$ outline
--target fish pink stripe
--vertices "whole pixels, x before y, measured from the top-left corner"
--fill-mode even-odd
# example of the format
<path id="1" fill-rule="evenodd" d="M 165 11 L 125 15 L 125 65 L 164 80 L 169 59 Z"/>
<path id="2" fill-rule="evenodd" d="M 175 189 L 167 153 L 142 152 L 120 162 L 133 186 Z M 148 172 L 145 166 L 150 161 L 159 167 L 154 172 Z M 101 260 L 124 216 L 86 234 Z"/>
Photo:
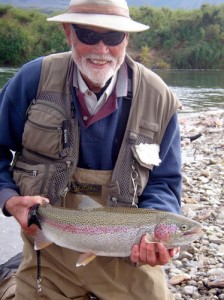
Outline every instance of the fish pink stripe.
<path id="1" fill-rule="evenodd" d="M 76 234 L 94 235 L 99 234 L 112 234 L 122 232 L 126 232 L 131 229 L 130 228 L 123 226 L 115 226 L 111 227 L 99 226 L 90 226 L 86 225 L 68 224 L 60 223 L 57 221 L 49 220 L 47 219 L 45 223 L 47 225 L 51 227 L 55 230 L 59 230 L 64 232 Z"/>

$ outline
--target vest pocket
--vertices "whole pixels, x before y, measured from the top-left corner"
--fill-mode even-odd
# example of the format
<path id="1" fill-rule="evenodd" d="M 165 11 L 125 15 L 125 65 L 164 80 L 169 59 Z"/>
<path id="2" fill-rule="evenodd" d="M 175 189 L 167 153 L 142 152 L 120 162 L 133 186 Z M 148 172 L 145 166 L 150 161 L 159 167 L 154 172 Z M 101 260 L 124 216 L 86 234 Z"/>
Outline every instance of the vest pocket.
<path id="1" fill-rule="evenodd" d="M 19 188 L 20 189 L 20 193 L 22 196 L 29 195 L 39 195 L 46 196 L 49 184 L 49 178 L 50 178 L 53 171 L 52 167 L 54 166 L 50 165 L 46 165 L 42 164 L 34 165 L 30 165 L 26 163 L 19 161 L 18 160 L 16 164 L 13 168 L 13 179 Z"/>
<path id="2" fill-rule="evenodd" d="M 63 112 L 60 108 L 53 104 L 46 101 L 41 100 L 33 101 L 27 113 L 27 120 L 25 124 L 23 136 L 22 141 L 23 146 L 29 150 L 33 151 L 45 156 L 57 159 L 59 159 L 67 155 L 68 141 L 68 126 L 66 118 Z"/>

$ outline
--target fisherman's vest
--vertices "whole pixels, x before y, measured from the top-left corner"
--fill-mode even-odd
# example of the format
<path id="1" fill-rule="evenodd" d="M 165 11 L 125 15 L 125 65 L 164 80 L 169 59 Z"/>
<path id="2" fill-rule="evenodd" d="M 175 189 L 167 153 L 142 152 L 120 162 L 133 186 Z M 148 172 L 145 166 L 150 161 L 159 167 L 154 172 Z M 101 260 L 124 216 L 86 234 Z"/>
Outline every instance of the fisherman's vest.
<path id="1" fill-rule="evenodd" d="M 60 205 L 62 199 L 70 189 L 72 182 L 72 175 L 78 163 L 80 139 L 78 121 L 74 106 L 74 101 L 72 97 L 72 76 L 74 63 L 70 52 L 50 55 L 43 59 L 41 74 L 37 95 L 27 110 L 27 118 L 22 139 L 23 151 L 16 155 L 13 168 L 13 177 L 20 189 L 21 195 L 41 195 L 49 198 L 51 203 L 55 205 Z M 138 198 L 142 193 L 149 179 L 149 171 L 153 169 L 153 165 L 146 164 L 138 158 L 135 152 L 135 145 L 144 144 L 160 144 L 169 121 L 180 105 L 178 101 L 160 78 L 142 65 L 135 62 L 127 55 L 126 62 L 132 70 L 132 101 L 126 128 L 109 187 L 108 206 L 129 206 L 138 204 Z"/>

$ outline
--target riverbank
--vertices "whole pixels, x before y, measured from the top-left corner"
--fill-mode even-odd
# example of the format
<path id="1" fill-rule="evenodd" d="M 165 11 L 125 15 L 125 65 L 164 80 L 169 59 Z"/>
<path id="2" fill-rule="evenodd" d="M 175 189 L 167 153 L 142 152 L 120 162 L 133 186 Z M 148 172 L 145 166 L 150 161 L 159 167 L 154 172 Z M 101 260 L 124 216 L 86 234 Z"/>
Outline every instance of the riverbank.
<path id="1" fill-rule="evenodd" d="M 182 210 L 183 214 L 202 223 L 204 230 L 204 234 L 202 238 L 185 249 L 181 250 L 179 258 L 171 262 L 164 268 L 166 273 L 169 286 L 173 292 L 176 300 L 194 299 L 197 300 L 209 300 L 224 299 L 224 150 L 224 111 L 217 111 L 213 112 L 204 112 L 200 114 L 185 115 L 180 115 L 181 136 L 194 136 L 198 134 L 202 134 L 202 136 L 192 142 L 187 138 L 182 138 L 183 166 L 183 181 Z"/>

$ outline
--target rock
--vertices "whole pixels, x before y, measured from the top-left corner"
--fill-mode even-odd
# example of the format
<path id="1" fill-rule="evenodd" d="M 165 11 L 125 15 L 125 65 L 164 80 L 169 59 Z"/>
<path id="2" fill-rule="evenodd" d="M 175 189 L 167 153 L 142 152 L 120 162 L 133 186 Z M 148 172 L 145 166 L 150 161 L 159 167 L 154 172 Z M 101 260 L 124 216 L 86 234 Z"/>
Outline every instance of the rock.
<path id="1" fill-rule="evenodd" d="M 204 184 L 209 182 L 210 180 L 207 178 L 203 176 L 199 176 L 201 177 L 198 177 L 198 181 L 199 179 L 203 184 L 204 182 Z"/>
<path id="2" fill-rule="evenodd" d="M 208 277 L 209 276 L 214 275 L 218 275 L 216 276 L 220 275 L 223 275 L 224 278 L 224 268 L 214 268 L 216 269 L 212 269 L 207 272 Z"/>
<path id="3" fill-rule="evenodd" d="M 174 285 L 182 283 L 184 281 L 189 280 L 191 279 L 191 275 L 184 273 L 180 274 L 179 274 L 171 278 L 169 281 L 170 284 Z"/>
<path id="4" fill-rule="evenodd" d="M 180 255 L 179 259 L 183 260 L 184 259 L 191 259 L 193 256 L 193 254 L 192 254 L 187 251 L 184 251 L 180 253 Z"/>
<path id="5" fill-rule="evenodd" d="M 210 177 L 210 172 L 207 170 L 202 170 L 201 172 L 201 176 L 208 177 L 206 178 Z"/>
<path id="6" fill-rule="evenodd" d="M 218 276 L 210 279 L 209 280 L 206 285 L 207 285 L 208 288 L 215 288 L 213 287 L 220 288 L 224 288 L 224 276 Z"/>
<path id="7" fill-rule="evenodd" d="M 183 263 L 179 260 L 174 260 L 173 263 L 174 266 L 178 268 L 179 268 L 183 267 Z"/>
<path id="8" fill-rule="evenodd" d="M 185 286 L 182 288 L 182 292 L 187 295 L 193 295 L 196 291 L 197 293 L 197 288 L 194 286 Z"/>

